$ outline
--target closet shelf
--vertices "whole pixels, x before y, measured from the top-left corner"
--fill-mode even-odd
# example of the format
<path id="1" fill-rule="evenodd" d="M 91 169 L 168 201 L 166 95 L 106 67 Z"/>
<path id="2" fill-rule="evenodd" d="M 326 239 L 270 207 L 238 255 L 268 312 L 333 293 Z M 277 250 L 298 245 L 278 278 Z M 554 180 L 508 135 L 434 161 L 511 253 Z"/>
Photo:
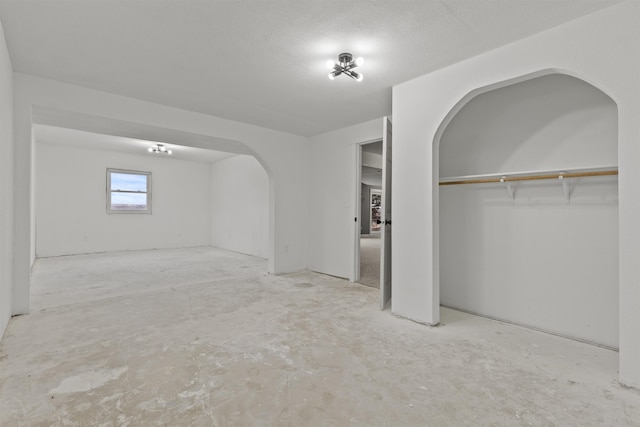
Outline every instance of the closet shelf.
<path id="1" fill-rule="evenodd" d="M 577 169 L 573 169 L 558 171 L 536 171 L 494 174 L 474 175 L 440 178 L 439 186 L 451 185 L 474 184 L 489 183 L 501 183 L 521 181 L 544 180 L 556 179 L 557 180 L 562 180 L 566 178 L 576 178 L 601 176 L 618 175 L 618 171 L 617 167 L 599 167 L 601 168 Z"/>
<path id="2" fill-rule="evenodd" d="M 618 175 L 618 167 L 599 167 L 601 168 L 579 169 L 564 170 L 559 172 L 555 171 L 542 171 L 480 175 L 474 175 L 454 177 L 441 178 L 439 185 L 483 184 L 486 183 L 500 183 L 505 185 L 509 199 L 515 203 L 515 191 L 513 185 L 514 182 L 523 181 L 546 180 L 556 180 L 561 182 L 565 199 L 570 200 L 570 191 L 567 179 L 575 178 Z"/>

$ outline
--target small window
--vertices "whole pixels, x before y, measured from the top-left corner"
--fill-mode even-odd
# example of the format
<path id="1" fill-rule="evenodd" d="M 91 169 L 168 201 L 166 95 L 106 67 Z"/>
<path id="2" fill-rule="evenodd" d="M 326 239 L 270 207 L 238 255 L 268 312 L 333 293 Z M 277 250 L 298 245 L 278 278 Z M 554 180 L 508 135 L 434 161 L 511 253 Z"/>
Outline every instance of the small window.
<path id="1" fill-rule="evenodd" d="M 151 213 L 151 172 L 146 172 L 112 169 L 107 169 L 107 213 Z"/>

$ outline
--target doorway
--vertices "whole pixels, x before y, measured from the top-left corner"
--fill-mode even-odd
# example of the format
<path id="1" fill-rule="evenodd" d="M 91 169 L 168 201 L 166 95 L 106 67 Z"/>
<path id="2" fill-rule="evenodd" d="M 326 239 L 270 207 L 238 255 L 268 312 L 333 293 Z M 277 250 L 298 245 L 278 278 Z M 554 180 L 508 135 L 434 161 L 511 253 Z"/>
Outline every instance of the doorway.
<path id="1" fill-rule="evenodd" d="M 359 144 L 356 147 L 356 204 L 354 258 L 354 281 L 378 288 L 380 292 L 380 306 L 383 310 L 390 305 L 392 293 L 391 255 L 392 220 L 391 197 L 392 187 L 391 183 L 392 171 L 392 126 L 390 117 L 384 117 L 382 125 L 382 140 Z M 379 199 L 375 194 L 374 190 L 379 190 Z M 379 233 L 372 232 L 379 226 Z M 360 249 L 367 248 L 366 253 Z M 370 257 L 364 258 L 370 253 Z M 369 279 L 366 273 L 370 273 Z"/>
<path id="2" fill-rule="evenodd" d="M 359 267 L 359 278 L 356 282 L 375 288 L 380 288 L 380 262 L 381 258 L 380 233 L 381 228 L 382 174 L 383 170 L 382 157 L 382 141 L 378 141 L 360 145 L 361 156 L 360 175 L 360 194 L 359 198 L 361 207 L 360 214 L 360 231 L 357 244 L 359 248 L 360 258 Z"/>

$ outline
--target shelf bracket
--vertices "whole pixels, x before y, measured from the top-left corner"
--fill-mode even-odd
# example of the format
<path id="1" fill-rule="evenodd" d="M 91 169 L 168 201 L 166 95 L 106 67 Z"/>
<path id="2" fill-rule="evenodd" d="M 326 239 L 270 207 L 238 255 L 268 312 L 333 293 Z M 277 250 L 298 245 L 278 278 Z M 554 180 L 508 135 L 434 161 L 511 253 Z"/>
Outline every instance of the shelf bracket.
<path id="1" fill-rule="evenodd" d="M 506 187 L 509 198 L 513 204 L 514 202 L 515 204 L 515 196 L 513 187 L 511 183 L 507 181 L 506 180 L 506 176 L 502 176 L 500 179 L 500 182 L 506 184 Z"/>
<path id="2" fill-rule="evenodd" d="M 562 172 L 558 177 L 558 178 L 562 184 L 565 199 L 569 201 L 570 199 L 569 183 L 568 182 L 564 175 L 566 175 L 566 172 Z"/>

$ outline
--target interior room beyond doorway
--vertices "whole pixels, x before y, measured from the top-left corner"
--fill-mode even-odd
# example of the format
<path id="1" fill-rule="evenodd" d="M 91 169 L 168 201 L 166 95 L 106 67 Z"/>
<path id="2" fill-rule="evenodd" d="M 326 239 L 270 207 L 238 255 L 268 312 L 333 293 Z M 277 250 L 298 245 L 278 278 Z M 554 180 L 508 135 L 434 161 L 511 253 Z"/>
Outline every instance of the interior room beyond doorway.
<path id="1" fill-rule="evenodd" d="M 359 241 L 360 249 L 360 276 L 359 283 L 376 288 L 380 288 L 380 274 L 381 246 L 380 233 L 381 229 L 382 173 L 382 141 L 362 145 L 362 158 L 360 190 L 361 194 L 360 237 Z"/>

